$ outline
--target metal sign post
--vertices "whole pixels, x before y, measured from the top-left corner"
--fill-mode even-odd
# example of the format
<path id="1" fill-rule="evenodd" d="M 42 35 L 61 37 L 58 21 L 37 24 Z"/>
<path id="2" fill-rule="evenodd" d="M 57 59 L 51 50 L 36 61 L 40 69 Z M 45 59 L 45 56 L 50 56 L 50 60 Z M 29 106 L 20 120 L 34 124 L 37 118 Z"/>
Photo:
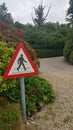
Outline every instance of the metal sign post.
<path id="1" fill-rule="evenodd" d="M 21 97 L 22 109 L 23 113 L 24 123 L 27 123 L 26 111 L 26 107 L 25 94 L 25 87 L 24 78 L 21 78 L 20 81 L 20 85 L 21 93 Z"/>
<path id="2" fill-rule="evenodd" d="M 21 77 L 36 75 L 37 73 L 38 75 L 38 71 L 36 67 L 31 58 L 26 49 L 22 43 L 19 43 L 12 58 L 11 59 L 11 60 L 5 72 L 4 73 L 3 78 L 4 76 L 4 79 L 20 78 L 21 78 L 20 81 L 21 96 L 21 101 L 23 113 L 24 123 L 27 123 L 26 110 L 25 94 L 25 89 L 24 78 Z"/>

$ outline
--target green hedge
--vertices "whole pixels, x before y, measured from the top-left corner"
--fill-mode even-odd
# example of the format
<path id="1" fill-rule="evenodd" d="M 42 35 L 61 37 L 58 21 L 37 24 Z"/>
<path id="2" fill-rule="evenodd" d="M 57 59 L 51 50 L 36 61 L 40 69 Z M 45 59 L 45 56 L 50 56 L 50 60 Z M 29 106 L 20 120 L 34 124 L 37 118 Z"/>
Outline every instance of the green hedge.
<path id="1" fill-rule="evenodd" d="M 73 64 L 73 28 L 70 28 L 70 29 L 66 42 L 64 49 L 64 52 L 63 52 L 65 60 L 72 64 Z"/>
<path id="2" fill-rule="evenodd" d="M 61 49 L 37 49 L 36 51 L 38 55 L 39 58 L 47 58 L 52 57 L 63 56 L 63 50 Z"/>
<path id="3" fill-rule="evenodd" d="M 73 50 L 70 54 L 70 62 L 73 66 Z"/>
<path id="4" fill-rule="evenodd" d="M 53 89 L 51 84 L 46 80 L 38 76 L 32 76 L 30 77 L 26 77 L 25 80 L 26 100 L 27 115 L 28 117 L 31 116 L 37 112 L 41 110 L 41 109 L 45 104 L 53 102 L 55 97 L 55 93 Z M 10 102 L 20 102 L 20 89 L 19 84 L 18 82 L 18 87 L 12 88 L 11 88 L 7 91 L 1 93 L 2 96 L 4 96 L 10 100 Z"/>

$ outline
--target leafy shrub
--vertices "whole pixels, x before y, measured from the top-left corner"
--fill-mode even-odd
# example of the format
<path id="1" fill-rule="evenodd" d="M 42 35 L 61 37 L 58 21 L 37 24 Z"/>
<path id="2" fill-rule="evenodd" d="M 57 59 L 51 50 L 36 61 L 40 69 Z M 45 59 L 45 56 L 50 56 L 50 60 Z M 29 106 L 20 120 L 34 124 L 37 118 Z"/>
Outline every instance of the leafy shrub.
<path id="1" fill-rule="evenodd" d="M 71 60 L 70 59 L 70 55 L 73 50 L 73 43 L 69 42 L 65 45 L 64 52 L 64 56 L 66 60 L 66 61 L 70 62 Z"/>
<path id="2" fill-rule="evenodd" d="M 19 102 L 20 104 L 20 87 L 19 86 L 15 86 L 17 87 L 10 88 L 6 91 L 1 92 L 0 95 L 4 96 L 5 97 L 11 102 L 15 102 L 15 103 Z"/>
<path id="3" fill-rule="evenodd" d="M 73 64 L 73 50 L 70 54 L 70 63 Z"/>
<path id="4" fill-rule="evenodd" d="M 18 29 L 12 26 L 11 25 L 4 22 L 0 20 L 0 41 L 6 42 L 8 47 L 9 48 L 14 47 L 12 48 L 16 48 L 17 44 L 17 43 L 21 42 L 26 46 L 27 50 L 35 64 L 36 64 L 37 67 L 39 67 L 39 63 L 37 55 L 35 51 L 29 44 L 29 42 L 28 44 L 25 40 L 25 31 L 22 29 Z"/>
<path id="5" fill-rule="evenodd" d="M 2 42 L 0 42 L 0 92 L 8 90 L 8 89 L 16 86 L 18 81 L 19 80 L 14 79 L 12 80 L 4 80 L 3 77 L 4 72 L 8 65 L 8 63 L 9 63 L 12 56 L 14 52 L 14 48 L 8 48 L 6 43 Z M 28 44 L 27 48 L 29 48 L 29 53 L 31 53 L 32 57 L 33 60 L 36 65 L 39 66 L 39 63 L 37 58 L 36 57 L 35 51 L 32 49 L 31 48 Z"/>
<path id="6" fill-rule="evenodd" d="M 13 48 L 8 48 L 6 45 L 6 43 L 0 42 L 0 92 L 8 90 L 10 88 L 15 87 L 18 81 L 16 79 L 12 80 L 4 80 L 3 78 L 3 74 L 11 58 L 13 54 L 14 50 Z"/>
<path id="7" fill-rule="evenodd" d="M 67 61 L 69 61 L 69 58 L 71 50 L 71 45 L 68 41 L 68 43 L 66 43 L 64 50 L 64 56 Z"/>
<path id="8" fill-rule="evenodd" d="M 40 111 L 43 106 L 47 103 L 52 102 L 54 100 L 55 94 L 52 88 L 52 86 L 48 81 L 44 79 L 39 77 L 40 76 L 33 76 L 31 77 L 26 77 L 25 80 L 26 96 L 26 100 L 27 114 L 28 116 L 32 116 L 35 112 Z M 16 88 L 18 87 L 14 88 L 12 88 L 8 90 L 9 91 L 3 93 L 4 96 L 9 97 L 7 98 L 11 100 L 9 101 L 15 102 L 19 102 L 20 100 L 20 87 Z"/>
<path id="9" fill-rule="evenodd" d="M 37 111 L 41 110 L 42 107 L 47 103 L 52 102 L 55 96 L 54 92 L 52 88 L 52 85 L 46 80 L 38 76 L 33 76 L 35 77 L 31 76 L 33 77 L 26 78 L 25 82 L 26 84 L 26 101 L 27 111 L 27 115 L 30 116 L 33 114 Z"/>
<path id="10" fill-rule="evenodd" d="M 5 23 L 5 22 L 0 20 L 0 41 L 11 42 L 11 41 L 14 42 L 22 42 L 24 39 L 25 32 L 21 29 L 17 29 L 10 25 L 11 24 Z"/>
<path id="11" fill-rule="evenodd" d="M 26 32 L 25 38 L 27 42 L 28 41 L 33 48 L 36 49 L 63 49 L 65 44 L 65 37 L 64 37 L 66 34 L 65 35 L 63 34 L 62 33 L 62 32 L 59 32 L 62 30 L 56 30 L 58 31 L 54 30 L 51 32 L 50 30 L 48 34 L 48 32 L 46 32 L 46 26 L 43 31 L 43 27 L 42 30 L 38 29 L 34 27 L 29 27 L 29 24 L 28 27 L 25 28 Z M 64 33 L 64 30 L 63 32 Z"/>
<path id="12" fill-rule="evenodd" d="M 66 60 L 67 61 L 71 63 L 72 65 L 73 61 L 72 55 L 73 49 L 73 30 L 71 30 L 68 37 L 67 42 L 64 49 L 64 56 Z"/>

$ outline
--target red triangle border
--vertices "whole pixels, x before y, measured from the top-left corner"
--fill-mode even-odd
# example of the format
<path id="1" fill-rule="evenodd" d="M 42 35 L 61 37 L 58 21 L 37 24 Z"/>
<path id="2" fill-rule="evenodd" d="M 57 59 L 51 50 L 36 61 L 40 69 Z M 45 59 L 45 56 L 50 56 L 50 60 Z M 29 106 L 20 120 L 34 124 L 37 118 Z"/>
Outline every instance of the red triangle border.
<path id="1" fill-rule="evenodd" d="M 22 43 L 19 43 L 15 51 L 13 56 L 12 57 L 10 62 L 3 76 L 4 79 L 6 79 L 19 78 L 29 76 L 37 75 L 38 74 L 38 70 L 32 60 L 26 49 Z M 19 50 L 22 48 L 23 51 L 27 57 L 34 71 L 35 72 L 26 73 L 28 72 L 21 74 L 8 75 L 11 68 L 19 52 Z"/>

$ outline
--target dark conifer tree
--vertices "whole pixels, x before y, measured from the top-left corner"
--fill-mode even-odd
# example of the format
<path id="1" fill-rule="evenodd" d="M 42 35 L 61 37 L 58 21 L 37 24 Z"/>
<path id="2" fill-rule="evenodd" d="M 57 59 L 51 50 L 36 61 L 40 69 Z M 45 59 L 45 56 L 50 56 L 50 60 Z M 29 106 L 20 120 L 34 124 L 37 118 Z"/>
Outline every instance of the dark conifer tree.
<path id="1" fill-rule="evenodd" d="M 42 5 L 42 3 L 40 4 L 39 5 L 36 9 L 34 6 L 35 16 L 34 18 L 32 17 L 34 23 L 36 27 L 42 28 L 41 27 L 44 23 L 49 13 L 51 5 L 49 8 L 46 14 L 44 14 L 45 6 Z"/>
<path id="2" fill-rule="evenodd" d="M 69 7 L 67 11 L 67 20 L 70 27 L 73 27 L 73 0 L 69 0 Z"/>
<path id="3" fill-rule="evenodd" d="M 13 19 L 10 13 L 9 13 L 5 3 L 2 3 L 0 6 L 0 20 L 1 20 L 7 23 L 12 24 L 13 24 Z"/>

